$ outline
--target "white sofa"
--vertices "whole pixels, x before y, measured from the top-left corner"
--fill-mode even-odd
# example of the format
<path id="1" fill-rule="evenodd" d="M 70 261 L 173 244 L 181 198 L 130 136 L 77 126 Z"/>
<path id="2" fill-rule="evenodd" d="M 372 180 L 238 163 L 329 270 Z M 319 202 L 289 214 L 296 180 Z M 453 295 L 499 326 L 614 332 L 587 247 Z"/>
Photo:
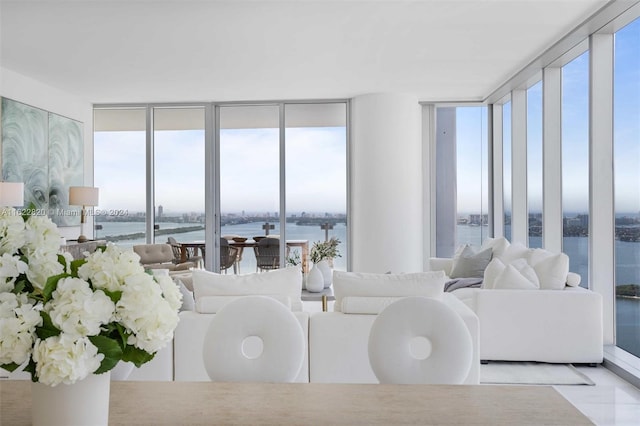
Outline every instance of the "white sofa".
<path id="1" fill-rule="evenodd" d="M 460 288 L 451 292 L 476 313 L 480 324 L 479 334 L 480 360 L 485 361 L 527 361 L 557 363 L 577 363 L 594 364 L 601 363 L 603 359 L 603 327 L 602 300 L 601 295 L 578 286 L 580 279 L 576 274 L 565 273 L 564 283 L 556 289 L 540 288 L 531 289 L 507 288 L 503 285 L 499 288 Z M 441 270 L 450 275 L 455 261 L 450 258 L 431 258 L 430 263 L 432 270 Z"/>
<path id="2" fill-rule="evenodd" d="M 311 314 L 309 325 L 309 381 L 320 383 L 379 383 L 369 363 L 368 348 L 368 340 L 371 327 L 376 318 L 376 314 L 355 314 L 339 312 L 320 312 Z M 473 360 L 471 369 L 464 383 L 469 384 L 478 384 L 480 377 L 479 326 L 478 317 L 466 305 L 450 294 L 442 294 L 442 301 L 460 315 L 471 334 L 473 346 Z M 446 327 L 446 323 L 441 326 Z"/>
<path id="3" fill-rule="evenodd" d="M 302 327 L 308 342 L 308 352 L 296 382 L 346 383 L 374 383 L 378 382 L 369 364 L 368 351 L 369 332 L 378 312 L 399 297 L 414 295 L 430 296 L 434 294 L 461 316 L 471 335 L 473 347 L 473 364 L 464 383 L 479 384 L 480 353 L 479 348 L 479 322 L 474 312 L 452 294 L 443 294 L 444 274 L 437 274 L 438 278 L 436 285 L 426 286 L 419 280 L 401 283 L 401 293 L 383 286 L 378 288 L 378 294 L 365 295 L 372 286 L 368 284 L 362 287 L 365 293 L 351 292 L 348 296 L 340 287 L 340 279 L 334 278 L 335 307 L 339 312 L 301 312 L 298 299 L 291 304 L 292 310 Z M 213 275 L 205 271 L 194 271 L 194 288 L 196 295 L 195 311 L 184 311 L 180 313 L 180 322 L 175 332 L 174 345 L 175 381 L 209 381 L 202 357 L 204 336 L 216 313 L 202 313 L 208 311 L 213 312 L 226 301 L 245 293 L 259 291 L 281 300 L 284 296 L 291 300 L 292 295 L 286 296 L 288 285 L 267 283 L 251 289 L 247 282 L 240 283 L 241 278 L 231 276 Z M 203 280 L 214 280 L 215 296 L 203 294 Z M 429 276 L 431 273 L 403 274 L 400 279 Z M 259 274 L 262 278 L 286 273 L 281 270 Z M 216 306 L 204 306 L 212 300 L 216 300 Z M 389 274 L 383 277 L 393 279 Z M 231 296 L 228 292 L 237 293 Z"/>

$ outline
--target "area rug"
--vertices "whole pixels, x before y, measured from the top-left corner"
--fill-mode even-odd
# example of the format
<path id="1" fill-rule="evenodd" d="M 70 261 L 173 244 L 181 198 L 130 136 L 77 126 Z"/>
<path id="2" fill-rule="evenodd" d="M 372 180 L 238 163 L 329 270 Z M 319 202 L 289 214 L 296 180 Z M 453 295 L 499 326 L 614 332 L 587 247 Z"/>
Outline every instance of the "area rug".
<path id="1" fill-rule="evenodd" d="M 595 383 L 582 373 L 570 364 L 554 364 L 527 362 L 490 362 L 481 366 L 480 382 L 484 384 L 514 384 L 537 385 L 594 385 Z"/>

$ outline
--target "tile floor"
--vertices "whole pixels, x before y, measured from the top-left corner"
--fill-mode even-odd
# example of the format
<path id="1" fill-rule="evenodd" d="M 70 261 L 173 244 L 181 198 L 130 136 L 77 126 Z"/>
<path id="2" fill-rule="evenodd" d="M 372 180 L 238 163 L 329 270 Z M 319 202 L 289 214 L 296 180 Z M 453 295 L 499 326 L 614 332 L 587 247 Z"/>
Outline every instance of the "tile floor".
<path id="1" fill-rule="evenodd" d="M 602 366 L 593 367 L 579 366 L 577 368 L 594 382 L 596 386 L 554 386 L 554 388 L 597 425 L 602 426 L 614 425 L 619 426 L 640 426 L 640 390 Z"/>

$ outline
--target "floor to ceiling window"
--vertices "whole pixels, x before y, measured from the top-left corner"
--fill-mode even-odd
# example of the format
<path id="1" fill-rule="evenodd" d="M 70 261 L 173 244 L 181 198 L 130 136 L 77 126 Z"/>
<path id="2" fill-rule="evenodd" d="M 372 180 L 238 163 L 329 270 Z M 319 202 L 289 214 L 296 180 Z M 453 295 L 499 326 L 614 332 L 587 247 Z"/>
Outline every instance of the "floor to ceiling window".
<path id="1" fill-rule="evenodd" d="M 204 107 L 192 108 L 153 108 L 154 144 L 154 191 L 155 243 L 172 242 L 169 237 L 178 242 L 204 241 L 205 237 L 205 204 L 205 164 L 204 160 L 205 148 L 205 131 L 204 126 L 205 116 Z M 194 256 L 201 256 L 201 253 L 189 253 Z"/>
<path id="2" fill-rule="evenodd" d="M 346 128 L 347 112 L 345 103 L 314 103 L 312 104 L 285 104 L 285 117 L 286 235 L 288 240 L 301 240 L 308 241 L 311 249 L 312 243 L 333 238 L 339 239 L 338 250 L 341 256 L 333 259 L 334 269 L 347 270 L 346 257 L 347 231 L 346 154 Z M 300 247 L 292 246 L 288 258 L 290 263 L 302 262 L 302 251 Z"/>
<path id="3" fill-rule="evenodd" d="M 543 225 L 542 216 L 543 190 L 543 162 L 542 157 L 543 153 L 542 142 L 542 83 L 541 81 L 527 89 L 527 114 L 526 118 L 527 126 L 527 193 L 528 215 L 528 237 L 529 241 L 528 246 L 532 248 L 538 248 L 542 247 L 542 229 Z"/>
<path id="4" fill-rule="evenodd" d="M 457 177 L 456 200 L 457 212 L 456 241 L 458 245 L 465 244 L 481 245 L 482 241 L 488 236 L 488 203 L 487 152 L 487 107 L 456 107 L 456 137 Z"/>
<path id="5" fill-rule="evenodd" d="M 220 138 L 220 214 L 221 236 L 234 236 L 252 239 L 257 236 L 280 236 L 280 150 L 279 105 L 234 105 L 220 107 L 219 117 Z M 238 265 L 241 273 L 257 272 L 257 262 L 251 247 L 242 248 L 240 261 Z"/>
<path id="6" fill-rule="evenodd" d="M 341 256 L 334 260 L 334 267 L 347 270 L 347 102 L 245 104 L 211 104 L 211 122 L 218 126 L 218 135 L 206 135 L 206 105 L 187 106 L 95 107 L 95 183 L 100 189 L 100 203 L 95 212 L 113 211 L 117 214 L 96 217 L 96 236 L 128 246 L 149 241 L 164 243 L 171 239 L 197 247 L 202 252 L 187 254 L 204 256 L 207 235 L 247 238 L 251 245 L 256 237 L 285 235 L 287 250 L 282 262 L 278 259 L 278 266 L 300 263 L 309 268 L 308 255 L 314 242 L 334 237 L 340 240 L 338 249 Z M 248 273 L 258 270 L 253 247 L 239 247 L 238 262 L 224 272 Z M 207 200 L 219 209 L 220 229 L 205 229 Z M 214 176 L 213 188 L 207 193 L 205 182 L 207 170 Z M 153 236 L 147 236 L 148 210 L 154 218 Z M 207 161 L 206 140 L 212 141 L 211 151 L 218 161 Z M 147 171 L 147 159 L 151 151 L 153 168 Z"/>
<path id="7" fill-rule="evenodd" d="M 640 358 L 640 163 L 640 19 L 637 19 L 615 33 L 614 56 L 614 134 L 615 221 L 616 241 L 615 249 L 616 295 L 616 345 Z"/>
<path id="8" fill-rule="evenodd" d="M 563 251 L 570 257 L 570 271 L 578 273 L 581 277 L 581 286 L 588 287 L 588 247 L 589 225 L 589 53 L 587 51 L 562 67 L 562 92 L 561 96 L 562 134 L 562 191 L 563 225 Z"/>
<path id="9" fill-rule="evenodd" d="M 94 220 L 95 234 L 85 230 L 85 235 L 90 238 L 93 234 L 98 239 L 105 239 L 124 246 L 145 242 L 146 216 L 146 132 L 146 108 L 123 108 L 121 109 L 95 109 L 94 114 L 94 185 L 99 188 L 99 205 L 94 208 L 95 215 Z"/>
<path id="10" fill-rule="evenodd" d="M 511 240 L 511 235 L 512 183 L 512 158 L 511 115 L 511 102 L 508 102 L 503 105 L 503 160 L 502 168 L 503 172 L 503 198 L 504 220 L 504 236 L 507 240 Z"/>

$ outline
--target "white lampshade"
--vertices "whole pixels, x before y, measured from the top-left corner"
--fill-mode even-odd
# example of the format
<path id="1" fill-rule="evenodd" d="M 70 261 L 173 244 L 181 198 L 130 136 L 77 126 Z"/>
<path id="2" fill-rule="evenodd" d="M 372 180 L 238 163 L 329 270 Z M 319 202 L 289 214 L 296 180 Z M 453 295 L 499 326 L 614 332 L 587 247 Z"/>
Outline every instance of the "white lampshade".
<path id="1" fill-rule="evenodd" d="M 94 206 L 98 205 L 99 195 L 99 189 L 94 187 L 85 187 L 73 186 L 69 188 L 69 205 L 86 206 Z"/>
<path id="2" fill-rule="evenodd" d="M 20 206 L 20 207 L 24 205 L 24 184 L 21 182 L 0 182 L 0 206 L 4 206 L 11 207 Z"/>

